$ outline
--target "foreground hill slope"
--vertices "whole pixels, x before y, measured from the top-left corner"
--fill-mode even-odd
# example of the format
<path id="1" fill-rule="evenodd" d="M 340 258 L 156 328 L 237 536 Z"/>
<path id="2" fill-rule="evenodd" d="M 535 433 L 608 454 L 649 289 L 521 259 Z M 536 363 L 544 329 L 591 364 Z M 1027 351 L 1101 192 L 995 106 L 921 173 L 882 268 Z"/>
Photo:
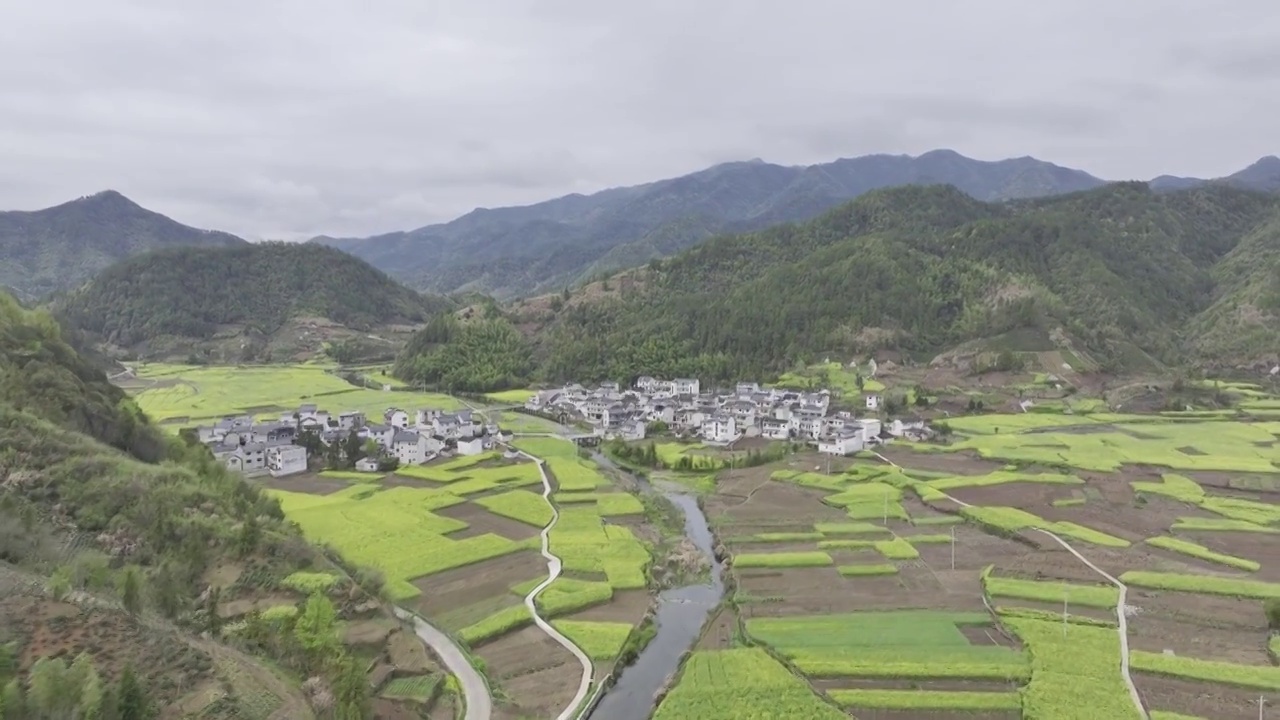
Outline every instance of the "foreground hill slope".
<path id="1" fill-rule="evenodd" d="M 542 373 L 549 378 L 624 378 L 642 373 L 716 378 L 765 377 L 817 358 L 889 350 L 927 356 L 967 342 L 1029 327 L 1045 351 L 1071 338 L 1105 365 L 1118 370 L 1139 363 L 1190 361 L 1244 363 L 1273 359 L 1276 333 L 1277 258 L 1280 247 L 1280 198 L 1215 184 L 1180 192 L 1155 192 L 1144 183 L 1121 183 L 1078 194 L 1009 204 L 984 204 L 949 186 L 906 187 L 872 192 L 811 222 L 742 235 L 718 237 L 667 261 L 625 274 L 567 297 L 558 295 L 516 305 L 511 319 L 533 334 Z M 1215 318 L 1231 317 L 1231 330 Z M 1216 339 L 1230 333 L 1230 344 Z"/>
<path id="2" fill-rule="evenodd" d="M 0 212 L 0 286 L 6 286 L 21 298 L 29 300 L 74 287 L 118 260 L 145 251 L 164 247 L 187 246 L 221 247 L 246 244 L 244 240 L 229 234 L 192 228 L 145 209 L 116 192 L 108 190 L 56 206 L 32 212 L 18 211 Z"/>
<path id="3" fill-rule="evenodd" d="M 152 355 L 222 336 L 237 344 L 270 343 L 272 339 L 300 341 L 298 334 L 309 332 L 291 325 L 300 318 L 313 318 L 312 345 L 346 335 L 359 335 L 382 326 L 418 324 L 451 305 L 441 297 L 417 294 L 360 260 L 330 247 L 270 242 L 219 248 L 180 248 L 161 250 L 128 258 L 106 269 L 83 287 L 58 300 L 59 314 L 76 327 L 112 345 Z"/>
<path id="4" fill-rule="evenodd" d="M 508 297 L 561 288 L 602 272 L 642 264 L 652 258 L 671 255 L 719 233 L 757 229 L 784 222 L 808 219 L 872 189 L 914 183 L 947 183 L 983 201 L 1057 194 L 1096 187 L 1104 182 L 1085 173 L 1027 157 L 993 162 L 974 160 L 945 149 L 916 156 L 873 155 L 810 166 L 788 167 L 757 161 L 721 164 L 693 174 L 639 186 L 611 189 L 588 196 L 572 195 L 531 206 L 477 210 L 449 223 L 364 239 L 315 239 L 355 254 L 414 287 L 438 291 L 477 290 Z"/>
<path id="5" fill-rule="evenodd" d="M 70 347 L 60 327 L 47 312 L 24 310 L 8 294 L 0 293 L 0 596 L 0 714 L 4 717 L 197 717 L 209 719 L 276 718 L 364 720 L 375 717 L 418 717 L 422 704 L 370 697 L 386 678 L 366 669 L 411 656 L 416 673 L 441 672 L 409 631 L 399 626 L 382 602 L 383 580 L 377 571 L 349 566 L 306 541 L 258 484 L 226 471 L 202 445 L 159 433 L 132 401 Z M 30 713 L 14 715 L 12 708 L 30 703 Z"/>

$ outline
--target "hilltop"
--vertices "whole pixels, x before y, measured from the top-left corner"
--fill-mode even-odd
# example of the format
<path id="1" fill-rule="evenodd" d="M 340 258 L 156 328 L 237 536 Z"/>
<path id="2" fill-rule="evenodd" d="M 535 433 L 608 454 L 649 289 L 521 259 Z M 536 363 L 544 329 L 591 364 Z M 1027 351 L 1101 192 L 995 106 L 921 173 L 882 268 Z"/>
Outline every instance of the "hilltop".
<path id="1" fill-rule="evenodd" d="M 81 288 L 66 294 L 55 303 L 61 317 L 90 337 L 125 353 L 151 357 L 196 355 L 212 360 L 270 360 L 313 353 L 330 343 L 395 347 L 397 342 L 385 336 L 406 331 L 452 305 L 443 298 L 415 293 L 362 261 L 330 247 L 270 242 L 214 248 L 171 248 L 129 257 L 106 269 Z"/>
<path id="2" fill-rule="evenodd" d="M 636 186 L 615 188 L 589 195 L 575 194 L 524 207 L 478 209 L 451 222 L 361 239 L 320 237 L 312 241 L 348 250 L 411 286 L 440 292 L 479 291 L 504 299 L 552 292 L 657 258 L 671 256 L 719 234 L 756 231 L 782 223 L 809 220 L 864 193 L 881 188 L 911 184 L 950 184 L 977 200 L 992 202 L 1059 195 L 1101 187 L 1106 182 L 1085 172 L 1026 157 L 989 162 L 971 159 L 949 150 L 936 150 L 919 156 L 871 155 L 808 166 L 782 166 L 757 160 L 721 164 L 692 174 Z M 1182 189 L 1209 183 L 1266 191 L 1280 189 L 1280 175 L 1275 158 L 1265 158 L 1243 171 L 1215 181 L 1164 176 L 1151 182 L 1160 190 Z"/>
<path id="3" fill-rule="evenodd" d="M 20 298 L 31 300 L 59 291 L 75 287 L 118 260 L 151 249 L 179 246 L 223 247 L 246 244 L 244 240 L 226 233 L 192 228 L 145 209 L 115 191 L 108 190 L 42 210 L 0 212 L 0 287 L 7 287 Z"/>
<path id="4" fill-rule="evenodd" d="M 518 303 L 508 315 L 536 347 L 538 373 L 550 379 L 628 378 L 640 374 L 725 379 L 774 376 L 803 362 L 873 353 L 906 355 L 922 362 L 956 348 L 970 366 L 983 351 L 1078 351 L 1082 363 L 1114 371 L 1153 369 L 1167 363 L 1236 364 L 1274 362 L 1280 291 L 1275 254 L 1280 251 L 1280 198 L 1215 183 L 1180 192 L 1156 192 L 1143 183 L 1121 183 L 1071 195 L 1012 203 L 984 203 L 948 186 L 911 186 L 871 192 L 806 224 L 778 226 L 761 232 L 716 238 L 674 257 L 577 290 Z"/>

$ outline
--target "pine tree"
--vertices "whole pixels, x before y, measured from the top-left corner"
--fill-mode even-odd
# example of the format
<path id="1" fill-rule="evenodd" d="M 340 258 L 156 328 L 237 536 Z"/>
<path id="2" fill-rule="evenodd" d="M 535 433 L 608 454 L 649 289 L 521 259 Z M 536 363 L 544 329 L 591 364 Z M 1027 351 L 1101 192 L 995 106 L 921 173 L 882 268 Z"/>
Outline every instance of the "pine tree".
<path id="1" fill-rule="evenodd" d="M 142 610 L 142 582 L 138 568 L 129 565 L 125 570 L 120 583 L 121 600 L 127 612 L 136 617 Z"/>
<path id="2" fill-rule="evenodd" d="M 132 666 L 127 666 L 120 680 L 117 701 L 117 713 L 119 720 L 151 720 L 154 714 L 150 699 L 135 674 Z"/>

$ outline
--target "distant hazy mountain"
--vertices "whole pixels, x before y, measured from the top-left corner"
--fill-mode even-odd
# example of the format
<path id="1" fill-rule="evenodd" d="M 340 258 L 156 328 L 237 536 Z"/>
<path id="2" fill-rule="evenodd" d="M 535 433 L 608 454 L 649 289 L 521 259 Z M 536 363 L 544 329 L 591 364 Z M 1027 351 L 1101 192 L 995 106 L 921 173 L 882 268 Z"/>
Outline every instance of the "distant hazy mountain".
<path id="1" fill-rule="evenodd" d="M 0 212 L 0 284 L 11 289 L 20 297 L 28 300 L 77 286 L 116 261 L 147 250 L 176 246 L 222 246 L 244 244 L 244 240 L 226 233 L 192 228 L 145 209 L 115 191 L 109 190 L 42 210 Z"/>
<path id="2" fill-rule="evenodd" d="M 1088 174 L 1027 157 L 990 162 L 971 159 L 949 150 L 937 150 L 917 157 L 873 155 L 810 166 L 785 167 L 756 160 L 723 164 L 689 175 L 638 186 L 612 189 L 587 196 L 576 194 L 525 207 L 479 209 L 449 223 L 363 239 L 315 238 L 366 260 L 413 287 L 441 292 L 476 290 L 509 297 L 557 289 L 593 275 L 672 255 L 716 234 L 756 230 L 775 224 L 811 219 L 837 205 L 873 189 L 908 184 L 950 184 L 978 200 L 991 201 L 1044 196 L 1091 189 L 1105 182 Z"/>
<path id="3" fill-rule="evenodd" d="M 1244 189 L 1268 192 L 1280 191 L 1280 158 L 1273 156 L 1266 156 L 1246 168 L 1231 175 L 1211 180 L 1163 175 L 1150 181 L 1151 187 L 1158 190 L 1175 190 L 1186 189 L 1210 183 L 1224 184 Z"/>

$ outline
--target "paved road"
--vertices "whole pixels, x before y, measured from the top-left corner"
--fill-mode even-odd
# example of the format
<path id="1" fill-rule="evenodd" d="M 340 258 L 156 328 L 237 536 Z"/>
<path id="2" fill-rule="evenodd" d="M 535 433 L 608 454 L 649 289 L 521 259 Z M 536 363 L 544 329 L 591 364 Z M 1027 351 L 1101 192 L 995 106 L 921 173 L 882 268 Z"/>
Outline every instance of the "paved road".
<path id="1" fill-rule="evenodd" d="M 416 633 L 421 640 L 429 646 L 442 661 L 451 674 L 457 678 L 465 700 L 465 720 L 490 720 L 492 712 L 492 702 L 488 686 L 483 677 L 470 663 L 460 648 L 446 635 L 419 617 L 401 608 L 394 608 L 397 615 L 403 619 L 412 618 Z"/>
<path id="2" fill-rule="evenodd" d="M 569 720 L 575 716 L 578 709 L 588 694 L 593 673 L 593 666 L 588 656 L 577 646 L 538 614 L 535 603 L 537 595 L 555 580 L 561 573 L 562 563 L 561 559 L 549 551 L 549 533 L 559 519 L 558 509 L 550 499 L 551 485 L 542 460 L 532 455 L 522 452 L 527 457 L 534 460 L 537 464 L 543 484 L 543 496 L 553 511 L 553 518 L 541 532 L 541 554 L 548 560 L 548 578 L 540 583 L 524 598 L 524 602 L 538 627 L 548 634 L 551 638 L 571 652 L 578 660 L 582 669 L 578 690 L 572 700 L 558 716 L 556 720 Z"/>
<path id="3" fill-rule="evenodd" d="M 1097 566 L 1056 534 L 1042 528 L 1033 528 L 1047 535 L 1091 569 L 1117 588 L 1119 592 L 1117 608 L 1118 630 L 1121 652 L 1121 675 L 1126 684 L 1133 703 L 1140 717 L 1146 720 L 1149 716 L 1130 674 L 1129 651 L 1127 636 L 1127 618 L 1125 612 L 1128 587 L 1120 581 Z M 971 508 L 973 505 L 945 493 L 942 494 L 960 506 Z M 902 468 L 888 458 L 877 452 L 873 453 L 883 461 L 896 468 Z"/>

